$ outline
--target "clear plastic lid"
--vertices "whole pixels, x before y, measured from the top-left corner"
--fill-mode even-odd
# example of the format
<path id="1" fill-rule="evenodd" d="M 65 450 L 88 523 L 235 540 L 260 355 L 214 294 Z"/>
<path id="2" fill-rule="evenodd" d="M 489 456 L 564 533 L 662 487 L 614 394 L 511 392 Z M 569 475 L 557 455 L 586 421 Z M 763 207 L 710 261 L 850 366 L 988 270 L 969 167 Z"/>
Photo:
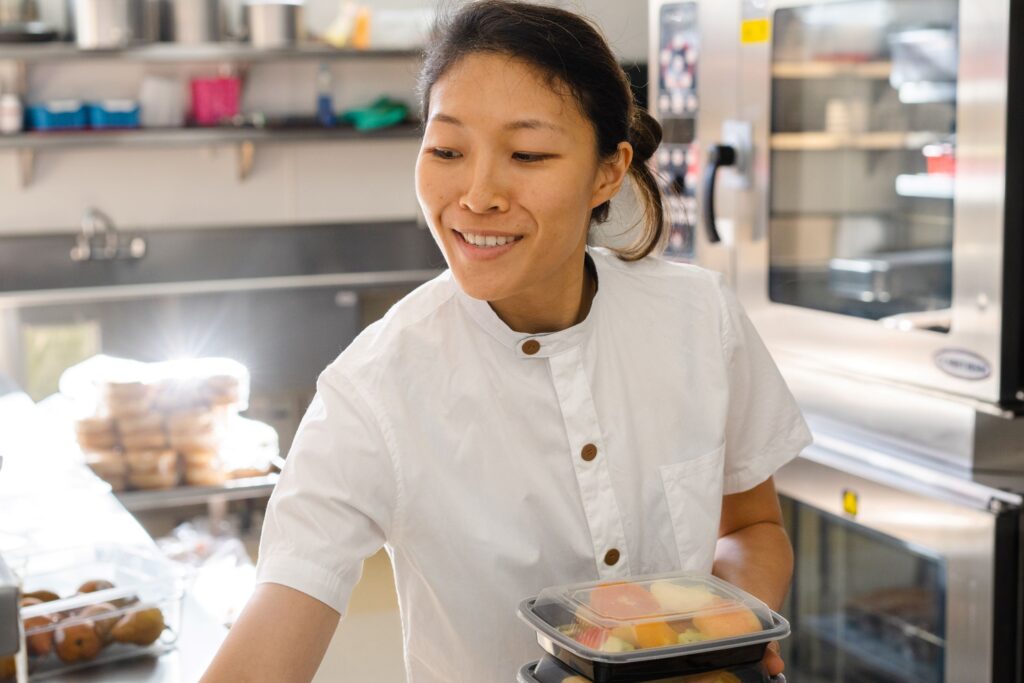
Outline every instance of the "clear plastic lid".
<path id="1" fill-rule="evenodd" d="M 525 602 L 519 613 L 529 623 L 562 646 L 592 661 L 618 663 L 731 649 L 771 641 L 789 634 L 788 623 L 759 600 L 726 582 L 708 575 L 674 573 L 654 576 L 637 577 L 621 581 L 603 581 L 554 587 L 543 590 L 534 601 Z"/>

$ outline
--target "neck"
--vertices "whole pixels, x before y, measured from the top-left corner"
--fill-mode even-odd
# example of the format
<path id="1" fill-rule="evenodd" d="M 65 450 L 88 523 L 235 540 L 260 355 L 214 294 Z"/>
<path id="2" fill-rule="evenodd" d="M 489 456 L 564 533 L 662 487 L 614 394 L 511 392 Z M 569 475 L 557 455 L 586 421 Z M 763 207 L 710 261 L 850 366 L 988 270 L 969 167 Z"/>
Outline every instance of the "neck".
<path id="1" fill-rule="evenodd" d="M 515 296 L 489 303 L 499 318 L 514 331 L 531 334 L 556 332 L 576 325 L 588 316 L 598 285 L 585 265 L 584 250 L 578 256 L 573 258 L 574 266 Z"/>

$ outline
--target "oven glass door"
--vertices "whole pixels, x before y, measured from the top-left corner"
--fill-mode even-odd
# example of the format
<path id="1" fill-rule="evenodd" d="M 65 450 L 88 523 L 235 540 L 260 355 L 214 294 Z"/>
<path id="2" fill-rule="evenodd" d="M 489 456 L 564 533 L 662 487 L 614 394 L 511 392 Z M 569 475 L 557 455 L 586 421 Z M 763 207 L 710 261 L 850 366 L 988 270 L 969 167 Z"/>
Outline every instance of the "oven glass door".
<path id="1" fill-rule="evenodd" d="M 736 286 L 747 310 L 778 359 L 938 390 L 990 402 L 1012 400 L 1013 392 L 1002 385 L 1005 218 L 1007 83 L 1009 2 L 1002 0 L 777 0 L 761 5 L 771 29 L 763 43 L 740 45 L 740 118 L 753 123 L 752 189 L 720 197 L 718 203 L 745 202 L 751 207 L 737 229 Z"/>
<path id="2" fill-rule="evenodd" d="M 771 161 L 769 233 L 769 298 L 775 302 L 944 333 L 950 329 L 956 148 L 958 9 L 956 0 L 853 1 L 778 9 L 775 15 L 772 61 Z"/>
<path id="3" fill-rule="evenodd" d="M 793 635 L 783 643 L 787 679 L 797 683 L 943 683 L 946 642 L 946 566 L 942 559 L 905 543 L 788 498 L 783 498 L 783 510 L 797 560 L 792 589 L 783 613 L 791 622 Z"/>

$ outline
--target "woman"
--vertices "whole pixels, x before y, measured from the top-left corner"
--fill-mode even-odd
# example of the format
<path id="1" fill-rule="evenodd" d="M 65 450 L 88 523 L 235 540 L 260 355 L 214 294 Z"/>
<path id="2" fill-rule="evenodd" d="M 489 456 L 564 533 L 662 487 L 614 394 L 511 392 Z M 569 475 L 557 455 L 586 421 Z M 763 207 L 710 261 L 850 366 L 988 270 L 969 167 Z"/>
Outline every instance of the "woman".
<path id="1" fill-rule="evenodd" d="M 427 55 L 421 79 L 425 133 L 416 169 L 417 197 L 450 270 L 412 293 L 368 329 L 325 370 L 268 508 L 259 557 L 259 586 L 208 672 L 205 681 L 307 681 L 313 676 L 368 556 L 385 546 L 393 561 L 402 614 L 408 677 L 413 683 L 511 680 L 519 666 L 539 655 L 533 634 L 514 617 L 518 601 L 549 585 L 673 570 L 712 571 L 778 608 L 788 588 L 792 559 L 770 475 L 810 441 L 794 401 L 746 317 L 715 275 L 695 267 L 670 264 L 652 256 L 662 236 L 662 207 L 648 161 L 660 140 L 660 129 L 648 115 L 634 108 L 627 82 L 605 42 L 590 24 L 566 11 L 498 0 L 469 4 L 448 22 Z M 642 236 L 618 253 L 587 247 L 588 229 L 603 219 L 628 174 L 647 207 Z M 777 672 L 783 664 L 773 653 L 766 663 Z"/>

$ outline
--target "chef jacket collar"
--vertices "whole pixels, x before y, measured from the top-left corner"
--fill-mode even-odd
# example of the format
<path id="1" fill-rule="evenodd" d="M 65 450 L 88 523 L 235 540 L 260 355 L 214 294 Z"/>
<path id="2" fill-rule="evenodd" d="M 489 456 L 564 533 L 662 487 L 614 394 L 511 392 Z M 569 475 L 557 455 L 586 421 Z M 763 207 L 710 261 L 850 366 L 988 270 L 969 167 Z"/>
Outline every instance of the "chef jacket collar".
<path id="1" fill-rule="evenodd" d="M 480 327 L 498 341 L 514 351 L 520 359 L 534 359 L 555 356 L 569 349 L 577 346 L 589 336 L 598 313 L 600 299 L 598 270 L 595 262 L 587 252 L 585 258 L 585 267 L 593 274 L 598 287 L 587 316 L 584 320 L 569 328 L 555 332 L 531 334 L 514 331 L 496 314 L 487 301 L 472 298 L 463 291 L 456 281 L 457 297 L 467 312 Z"/>

